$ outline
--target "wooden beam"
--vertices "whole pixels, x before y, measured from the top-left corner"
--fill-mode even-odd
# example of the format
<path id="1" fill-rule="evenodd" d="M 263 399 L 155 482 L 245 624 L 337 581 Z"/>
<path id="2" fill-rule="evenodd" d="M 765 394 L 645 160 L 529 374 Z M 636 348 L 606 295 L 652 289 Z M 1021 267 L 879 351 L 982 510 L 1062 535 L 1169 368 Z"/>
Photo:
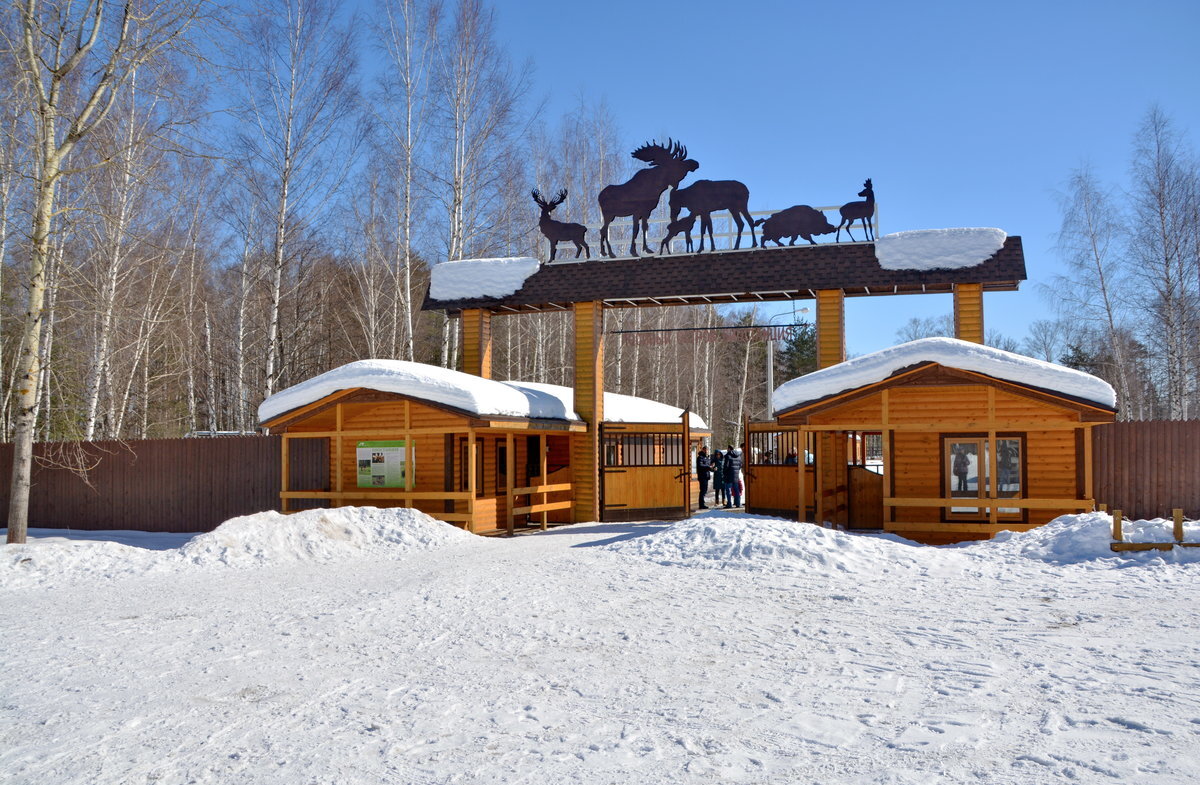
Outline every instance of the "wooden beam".
<path id="1" fill-rule="evenodd" d="M 1093 434 L 1093 427 L 1089 426 L 1084 428 L 1084 432 L 1083 436 L 1084 442 L 1084 496 L 1088 498 L 1094 498 L 1094 489 L 1093 442 L 1092 438 Z"/>
<path id="2" fill-rule="evenodd" d="M 983 294 L 983 285 L 979 283 L 958 283 L 953 286 L 955 337 L 961 340 L 984 344 Z"/>
<path id="3" fill-rule="evenodd" d="M 334 440 L 335 444 L 334 468 L 335 474 L 335 490 L 339 493 L 344 492 L 344 473 L 343 461 L 344 447 L 343 443 L 344 415 L 343 403 L 339 402 L 335 408 L 335 428 L 337 435 Z M 333 506 L 342 506 L 338 503 Z"/>
<path id="4" fill-rule="evenodd" d="M 884 389 L 881 394 L 881 434 L 882 466 L 883 470 L 882 481 L 884 495 L 889 495 L 893 492 L 892 485 L 892 475 L 893 469 L 891 455 L 891 441 L 892 433 L 889 425 L 890 413 L 890 401 L 889 390 Z M 890 507 L 884 509 L 884 524 L 894 520 L 895 510 Z"/>
<path id="5" fill-rule="evenodd" d="M 479 479 L 477 475 L 476 467 L 478 448 L 475 432 L 472 428 L 468 433 L 468 454 L 467 458 L 468 486 L 467 512 L 470 517 L 468 521 L 468 530 L 472 532 L 476 531 L 475 510 L 475 505 L 478 483 Z"/>
<path id="6" fill-rule="evenodd" d="M 506 526 L 507 532 L 511 537 L 514 531 L 515 481 L 515 470 L 516 460 L 514 435 L 510 432 L 506 434 L 506 452 L 507 456 L 506 467 L 506 483 L 508 491 L 507 496 Z"/>
<path id="7" fill-rule="evenodd" d="M 541 479 L 544 486 L 547 481 L 548 465 L 547 448 L 547 435 L 542 433 L 539 437 L 539 470 Z M 547 513 L 544 509 L 541 513 L 541 528 L 544 532 L 548 527 L 548 520 Z M 548 496 L 542 496 L 543 503 L 548 501 Z M 546 490 L 542 493 L 548 493 Z"/>
<path id="8" fill-rule="evenodd" d="M 281 441 L 281 492 L 280 496 L 281 500 L 281 512 L 286 513 L 290 513 L 288 496 L 286 495 L 289 491 L 290 459 L 290 453 L 289 436 L 283 433 Z"/>
<path id="9" fill-rule="evenodd" d="M 806 454 L 807 450 L 806 439 L 806 432 L 803 426 L 797 426 L 798 476 L 798 491 L 799 495 L 798 506 L 798 521 L 805 522 L 806 514 L 806 479 L 807 469 Z"/>
<path id="10" fill-rule="evenodd" d="M 575 522 L 599 521 L 600 517 L 600 426 L 603 421 L 604 369 L 603 302 L 595 301 L 574 304 L 574 407 L 576 412 L 588 425 L 587 433 L 574 436 L 571 441 L 571 459 L 575 506 L 572 517 Z"/>
<path id="11" fill-rule="evenodd" d="M 461 314 L 463 331 L 463 366 L 464 372 L 485 378 L 492 378 L 492 351 L 491 312 L 483 309 L 464 309 Z"/>
<path id="12" fill-rule="evenodd" d="M 887 507 L 951 507 L 990 508 L 995 507 L 1025 509 L 1067 509 L 1090 510 L 1094 507 L 1094 499 L 1049 499 L 1009 498 L 999 499 L 939 497 L 884 497 L 883 504 Z"/>
<path id="13" fill-rule="evenodd" d="M 845 339 L 844 293 L 841 289 L 819 290 L 816 294 L 816 324 L 818 369 L 825 368 L 842 362 L 846 360 Z"/>

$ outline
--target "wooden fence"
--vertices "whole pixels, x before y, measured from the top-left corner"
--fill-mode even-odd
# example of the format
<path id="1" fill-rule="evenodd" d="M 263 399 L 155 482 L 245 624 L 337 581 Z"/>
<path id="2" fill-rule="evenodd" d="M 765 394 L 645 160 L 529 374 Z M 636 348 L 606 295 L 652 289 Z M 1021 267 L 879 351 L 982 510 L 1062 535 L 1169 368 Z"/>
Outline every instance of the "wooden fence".
<path id="1" fill-rule="evenodd" d="M 1096 500 L 1109 508 L 1122 510 L 1127 520 L 1170 517 L 1172 509 L 1182 508 L 1188 518 L 1200 518 L 1200 421 L 1133 421 L 1100 426 L 1094 429 L 1094 479 Z"/>
<path id="2" fill-rule="evenodd" d="M 207 532 L 231 517 L 266 510 L 278 510 L 281 481 L 281 438 L 277 436 L 236 436 L 226 437 L 79 443 L 49 443 L 36 445 L 29 520 L 29 527 L 93 530 L 118 529 L 164 532 Z M 328 482 L 328 440 L 294 441 L 290 461 L 291 487 L 323 488 Z M 0 527 L 6 522 L 13 450 L 11 444 L 0 444 Z M 87 466 L 85 474 L 70 468 Z"/>

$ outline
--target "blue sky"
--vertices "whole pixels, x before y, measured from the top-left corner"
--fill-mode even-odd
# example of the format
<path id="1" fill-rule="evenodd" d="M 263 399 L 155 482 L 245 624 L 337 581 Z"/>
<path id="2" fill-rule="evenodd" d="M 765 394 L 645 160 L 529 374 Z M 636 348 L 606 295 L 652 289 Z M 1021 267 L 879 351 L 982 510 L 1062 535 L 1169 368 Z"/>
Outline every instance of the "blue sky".
<path id="1" fill-rule="evenodd" d="M 873 178 L 883 231 L 991 225 L 1023 238 L 1029 278 L 1020 291 L 986 296 L 986 325 L 1020 340 L 1029 321 L 1052 315 L 1051 301 L 1038 289 L 1060 270 L 1054 246 L 1060 218 L 1056 196 L 1072 170 L 1087 161 L 1107 182 L 1124 183 L 1133 133 L 1150 105 L 1158 103 L 1194 144 L 1200 129 L 1200 2 L 1004 2 L 843 3 L 617 0 L 595 3 L 509 0 L 495 4 L 499 38 L 515 61 L 533 61 L 535 97 L 547 99 L 546 118 L 554 121 L 582 95 L 607 101 L 626 139 L 681 138 L 702 167 L 695 177 L 743 180 L 751 190 L 751 210 L 778 209 L 795 204 L 838 204 L 854 200 L 864 178 Z M 849 352 L 859 354 L 895 344 L 895 331 L 909 318 L 950 312 L 948 295 L 849 299 L 847 309 Z"/>

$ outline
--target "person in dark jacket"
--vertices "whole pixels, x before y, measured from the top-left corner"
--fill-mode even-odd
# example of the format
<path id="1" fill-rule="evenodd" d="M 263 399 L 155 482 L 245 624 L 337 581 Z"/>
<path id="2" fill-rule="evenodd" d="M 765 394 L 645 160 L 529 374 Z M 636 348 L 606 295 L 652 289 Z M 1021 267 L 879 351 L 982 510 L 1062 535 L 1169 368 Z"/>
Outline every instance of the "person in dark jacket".
<path id="1" fill-rule="evenodd" d="M 726 499 L 723 469 L 724 456 L 721 451 L 715 450 L 712 455 L 711 460 L 712 475 L 714 494 L 714 507 L 718 507 L 722 505 Z"/>
<path id="2" fill-rule="evenodd" d="M 705 502 L 712 468 L 711 460 L 706 446 L 701 446 L 696 458 L 696 471 L 699 482 L 700 489 L 699 496 L 699 509 L 708 509 L 708 507 Z"/>
<path id="3" fill-rule="evenodd" d="M 723 473 L 726 490 L 726 508 L 741 507 L 742 485 L 741 487 L 742 451 L 730 445 L 725 454 L 723 465 Z"/>

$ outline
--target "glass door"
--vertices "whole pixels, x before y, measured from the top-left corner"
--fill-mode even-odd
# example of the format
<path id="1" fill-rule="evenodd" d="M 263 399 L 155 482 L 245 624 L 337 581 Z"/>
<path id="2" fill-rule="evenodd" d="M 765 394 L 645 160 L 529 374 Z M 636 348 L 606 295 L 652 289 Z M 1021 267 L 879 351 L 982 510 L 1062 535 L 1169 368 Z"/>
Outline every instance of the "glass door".
<path id="1" fill-rule="evenodd" d="M 947 496 L 954 499 L 981 499 L 987 496 L 986 468 L 988 465 L 987 442 L 986 438 L 970 437 L 946 437 L 943 443 L 944 447 L 945 473 L 947 480 Z M 986 509 L 978 507 L 962 505 L 948 508 L 949 515 L 955 517 L 973 518 L 986 516 Z"/>

